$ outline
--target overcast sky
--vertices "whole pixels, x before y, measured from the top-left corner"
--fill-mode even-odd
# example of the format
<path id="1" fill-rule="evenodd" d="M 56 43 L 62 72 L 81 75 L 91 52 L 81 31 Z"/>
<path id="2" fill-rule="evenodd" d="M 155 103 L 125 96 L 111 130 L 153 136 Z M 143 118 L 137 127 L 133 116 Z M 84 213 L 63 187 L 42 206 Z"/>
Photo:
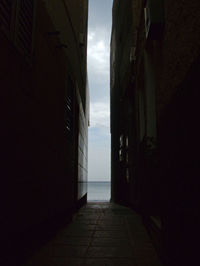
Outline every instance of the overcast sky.
<path id="1" fill-rule="evenodd" d="M 109 69 L 111 25 L 112 21 L 112 4 L 113 0 L 89 0 L 89 14 L 88 37 L 88 74 L 90 94 L 90 117 L 89 140 L 89 161 L 88 168 L 89 172 L 88 179 L 90 181 L 110 181 L 110 100 L 109 96 L 110 94 L 109 89 L 110 78 Z"/>

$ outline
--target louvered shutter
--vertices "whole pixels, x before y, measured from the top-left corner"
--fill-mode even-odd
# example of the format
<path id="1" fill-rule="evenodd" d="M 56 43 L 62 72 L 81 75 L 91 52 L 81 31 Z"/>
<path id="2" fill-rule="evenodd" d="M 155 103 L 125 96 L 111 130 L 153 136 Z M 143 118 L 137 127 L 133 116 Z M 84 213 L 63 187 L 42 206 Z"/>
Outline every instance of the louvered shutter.
<path id="1" fill-rule="evenodd" d="M 73 114 L 74 96 L 73 87 L 73 83 L 70 77 L 68 77 L 67 88 L 66 92 L 65 93 L 64 109 L 64 113 L 65 119 L 64 117 L 65 127 L 65 134 L 72 137 L 73 131 Z"/>
<path id="2" fill-rule="evenodd" d="M 0 0 L 0 28 L 4 31 L 9 34 L 11 31 L 12 22 L 13 18 L 13 7 L 15 0 Z"/>
<path id="3" fill-rule="evenodd" d="M 33 34 L 33 30 L 34 10 L 34 0 L 18 0 L 16 20 L 16 24 L 15 41 L 17 46 L 26 56 L 30 57 L 32 52 Z"/>

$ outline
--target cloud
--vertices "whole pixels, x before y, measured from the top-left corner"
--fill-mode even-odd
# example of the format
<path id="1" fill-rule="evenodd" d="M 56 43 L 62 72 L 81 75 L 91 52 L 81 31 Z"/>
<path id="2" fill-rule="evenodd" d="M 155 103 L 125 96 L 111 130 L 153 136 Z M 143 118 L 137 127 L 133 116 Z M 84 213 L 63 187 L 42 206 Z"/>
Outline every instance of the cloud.
<path id="1" fill-rule="evenodd" d="M 108 103 L 104 102 L 95 102 L 90 104 L 90 117 L 91 125 L 89 126 L 94 127 L 101 128 L 101 127 L 105 128 L 109 128 L 110 126 L 110 108 Z"/>
<path id="2" fill-rule="evenodd" d="M 95 33 L 93 32 L 89 32 L 88 35 L 88 42 L 92 41 L 94 39 Z"/>
<path id="3" fill-rule="evenodd" d="M 109 100 L 110 60 L 110 39 L 112 11 L 112 0 L 91 0 L 89 3 L 89 18 L 88 41 L 87 59 L 88 73 L 90 92 L 90 118 L 88 154 L 89 161 L 88 169 L 89 180 L 102 181 L 104 180 L 109 181 L 110 177 L 110 107 Z"/>
<path id="4" fill-rule="evenodd" d="M 91 76 L 95 73 L 101 76 L 104 75 L 108 75 L 109 77 L 109 61 L 110 53 L 108 47 L 108 41 L 107 32 L 104 30 L 98 29 L 98 31 L 94 32 L 95 31 L 90 31 L 88 35 L 88 53 L 87 51 L 88 57 L 88 71 Z"/>

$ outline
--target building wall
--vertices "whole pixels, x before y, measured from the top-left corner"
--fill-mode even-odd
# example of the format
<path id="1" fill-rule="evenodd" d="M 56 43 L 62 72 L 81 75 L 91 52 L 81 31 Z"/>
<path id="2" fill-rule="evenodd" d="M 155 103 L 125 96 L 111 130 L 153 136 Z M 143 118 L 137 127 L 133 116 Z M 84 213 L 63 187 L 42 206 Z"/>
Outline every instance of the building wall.
<path id="1" fill-rule="evenodd" d="M 86 195 L 87 191 L 85 185 L 78 184 L 81 175 L 79 171 L 78 160 L 80 156 L 79 133 L 79 123 L 81 127 L 81 132 L 84 145 L 84 154 L 87 159 L 87 149 L 88 105 L 88 93 L 86 69 L 86 50 L 87 44 L 85 36 L 85 43 L 80 45 L 79 40 L 75 37 L 74 28 L 78 25 L 87 37 L 87 1 L 85 1 L 85 14 L 80 18 L 77 14 L 71 22 L 70 14 L 74 12 L 72 6 L 67 7 L 69 12 L 64 8 L 68 1 L 35 1 L 33 37 L 33 50 L 27 54 L 15 40 L 15 34 L 17 30 L 13 25 L 12 29 L 2 27 L 0 31 L 0 54 L 1 60 L 0 64 L 1 110 L 1 150 L 0 155 L 2 163 L 1 172 L 2 179 L 1 194 L 2 213 L 1 224 L 3 239 L 12 240 L 17 239 L 18 234 L 54 218 L 65 216 L 70 218 L 75 210 L 77 201 Z M 87 164 L 84 163 L 85 173 L 83 182 L 87 183 Z M 4 14 L 0 10 L 0 22 L 2 23 Z M 79 7 L 82 11 L 82 6 L 77 5 L 76 9 L 80 12 Z M 32 36 L 30 32 L 25 38 Z M 77 27 L 77 35 L 79 30 Z M 26 39 L 22 41 L 26 43 Z"/>
<path id="2" fill-rule="evenodd" d="M 163 248 L 166 260 L 169 265 L 184 263 L 189 266 L 189 259 L 194 258 L 195 251 L 194 240 L 189 232 L 193 224 L 197 229 L 199 218 L 199 209 L 198 205 L 199 197 L 195 187 L 199 187 L 199 182 L 197 178 L 199 161 L 198 156 L 199 142 L 197 136 L 199 132 L 197 124 L 199 109 L 196 101 L 198 94 L 199 53 L 200 32 L 199 27 L 200 21 L 199 17 L 200 7 L 199 1 L 162 1 L 163 7 L 160 13 L 161 18 L 158 24 L 154 25 L 154 37 L 147 36 L 144 7 L 150 3 L 155 4 L 152 12 L 159 13 L 159 6 L 156 0 L 142 1 L 131 0 L 126 2 L 127 6 L 122 7 L 120 1 L 114 1 L 113 10 L 113 26 L 111 44 L 111 101 L 112 167 L 113 191 L 113 199 L 131 205 L 147 218 L 148 227 L 155 228 L 154 232 L 161 232 L 161 236 L 156 235 L 157 240 L 162 239 L 157 245 Z M 128 135 L 129 139 L 129 181 L 126 182 L 125 191 L 120 190 L 118 180 L 125 180 L 126 176 L 118 155 L 120 148 L 119 141 L 120 135 Z M 128 69 L 128 57 L 123 56 L 130 51 L 130 46 L 136 46 L 135 58 L 130 71 L 125 77 L 124 71 Z M 124 13 L 129 16 L 128 4 L 132 3 L 132 27 L 128 26 L 122 19 Z M 124 154 L 127 148 L 123 148 Z"/>
<path id="3" fill-rule="evenodd" d="M 172 150 L 175 149 L 176 144 L 171 145 L 169 141 L 170 137 L 169 133 L 170 123 L 165 135 L 165 139 L 160 136 L 163 135 L 162 126 L 171 107 L 171 103 L 177 101 L 177 109 L 181 98 L 185 96 L 181 93 L 184 82 L 190 74 L 193 64 L 195 64 L 199 54 L 199 47 L 200 35 L 198 29 L 200 21 L 198 15 L 200 6 L 198 1 L 192 1 L 189 3 L 186 1 L 173 5 L 168 1 L 163 1 L 164 5 L 164 13 L 165 27 L 162 36 L 157 40 L 146 39 L 145 32 L 145 24 L 143 7 L 138 10 L 141 18 L 140 25 L 138 32 L 138 38 L 136 54 L 137 58 L 136 65 L 136 78 L 135 85 L 136 94 L 143 94 L 139 91 L 143 90 L 144 105 L 138 100 L 140 108 L 136 109 L 138 113 L 140 123 L 138 125 L 138 133 L 141 142 L 144 137 L 153 138 L 153 143 L 149 143 L 149 145 L 161 147 L 164 142 L 168 143 Z M 181 129 L 186 132 L 188 130 L 177 123 L 173 131 L 177 132 Z M 157 193 L 155 201 L 159 201 L 160 194 Z M 151 180 L 159 185 L 159 180 Z M 164 149 L 159 151 L 164 154 Z M 173 163 L 178 162 L 178 158 Z M 147 169 L 146 177 L 149 172 Z M 165 157 L 166 161 L 170 160 Z M 143 120 L 141 117 L 143 112 Z M 171 116 L 171 120 L 175 119 Z M 177 143 L 179 137 L 177 135 Z M 150 149 L 153 154 L 153 149 Z M 185 155 L 187 158 L 187 151 Z M 151 174 L 154 175 L 156 171 Z M 146 139 L 146 145 L 148 145 Z"/>
<path id="4" fill-rule="evenodd" d="M 87 192 L 87 179 L 88 173 L 87 169 L 88 165 L 88 132 L 87 128 L 88 124 L 88 120 L 85 119 L 84 111 L 82 107 L 79 110 L 79 127 L 78 146 L 78 199 L 81 199 Z"/>
<path id="5" fill-rule="evenodd" d="M 112 186 L 111 193 L 112 199 L 119 202 L 123 201 L 127 201 L 126 196 L 128 195 L 127 191 L 129 179 L 126 176 L 128 165 L 125 159 L 128 155 L 128 149 L 125 148 L 125 144 L 126 136 L 129 140 L 129 128 L 126 126 L 131 115 L 131 101 L 130 97 L 131 92 L 127 94 L 127 88 L 131 80 L 132 65 L 130 61 L 130 53 L 134 37 L 134 36 L 130 34 L 132 31 L 132 22 L 131 1 L 126 1 L 122 2 L 114 1 L 113 8 L 113 24 L 111 44 L 111 93 L 110 91 L 111 99 L 111 158 L 112 156 L 111 165 L 111 182 Z M 123 114 L 128 110 L 127 117 Z M 120 136 L 122 140 L 120 145 Z"/>

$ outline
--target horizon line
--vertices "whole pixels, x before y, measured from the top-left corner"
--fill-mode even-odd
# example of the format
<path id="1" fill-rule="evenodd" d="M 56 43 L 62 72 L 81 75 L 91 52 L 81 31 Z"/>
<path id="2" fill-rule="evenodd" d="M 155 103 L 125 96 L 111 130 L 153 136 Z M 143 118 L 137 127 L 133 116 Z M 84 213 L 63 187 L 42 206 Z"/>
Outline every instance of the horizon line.
<path id="1" fill-rule="evenodd" d="M 100 180 L 96 181 L 98 180 L 94 181 L 89 181 L 88 179 L 88 182 L 112 182 L 110 181 L 104 181 Z"/>

